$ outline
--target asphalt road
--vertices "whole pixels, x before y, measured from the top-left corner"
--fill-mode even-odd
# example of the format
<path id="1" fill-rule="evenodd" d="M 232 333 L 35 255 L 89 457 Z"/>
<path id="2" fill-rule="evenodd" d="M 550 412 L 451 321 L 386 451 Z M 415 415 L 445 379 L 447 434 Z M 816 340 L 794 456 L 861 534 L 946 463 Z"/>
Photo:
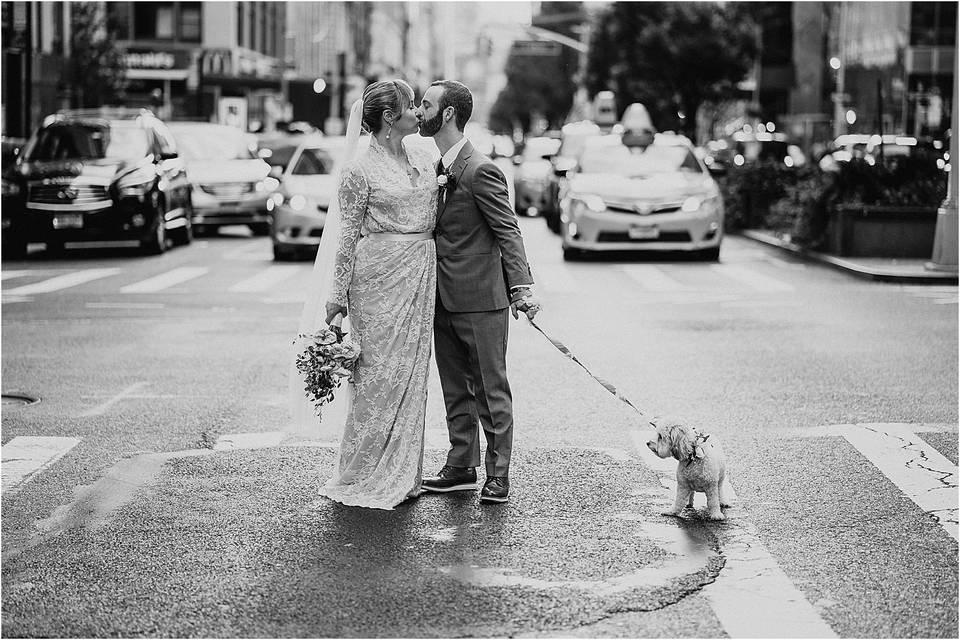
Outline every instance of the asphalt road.
<path id="1" fill-rule="evenodd" d="M 479 506 L 474 495 L 426 496 L 390 512 L 346 508 L 316 498 L 316 486 L 329 475 L 335 452 L 321 443 L 282 440 L 286 364 L 310 264 L 272 264 L 268 241 L 234 230 L 152 258 L 121 251 L 74 251 L 57 260 L 36 252 L 25 261 L 3 263 L 2 393 L 40 396 L 38 405 L 3 405 L 3 635 L 8 636 L 359 636 L 796 637 L 957 637 L 957 288 L 873 283 L 793 259 L 741 238 L 727 237 L 719 265 L 656 255 L 563 263 L 558 240 L 538 218 L 521 221 L 543 308 L 538 325 L 644 412 L 640 417 L 524 321 L 512 323 L 509 362 L 517 422 L 512 500 L 506 506 Z M 648 417 L 672 415 L 723 441 L 738 502 L 721 524 L 704 520 L 703 499 L 679 521 L 659 514 L 672 503 L 673 461 L 658 461 L 646 448 Z M 440 394 L 434 372 L 428 410 L 426 469 L 441 466 L 445 441 Z M 63 450 L 22 478 L 13 473 L 29 436 Z"/>

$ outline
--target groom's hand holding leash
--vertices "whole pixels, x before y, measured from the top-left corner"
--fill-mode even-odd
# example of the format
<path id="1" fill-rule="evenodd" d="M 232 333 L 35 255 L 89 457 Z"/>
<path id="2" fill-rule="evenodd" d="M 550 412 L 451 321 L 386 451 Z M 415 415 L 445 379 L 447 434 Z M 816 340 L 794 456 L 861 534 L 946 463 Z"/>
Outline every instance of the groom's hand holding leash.
<path id="1" fill-rule="evenodd" d="M 522 312 L 532 321 L 541 308 L 539 302 L 533 294 L 528 286 L 518 287 L 511 293 L 511 312 L 515 320 L 519 318 L 518 312 Z"/>

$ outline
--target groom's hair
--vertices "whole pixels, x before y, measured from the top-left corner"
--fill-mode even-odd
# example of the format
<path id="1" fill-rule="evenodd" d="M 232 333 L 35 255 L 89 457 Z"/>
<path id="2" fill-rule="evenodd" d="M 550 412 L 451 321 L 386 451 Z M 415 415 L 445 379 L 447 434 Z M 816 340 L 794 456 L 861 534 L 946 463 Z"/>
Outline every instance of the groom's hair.
<path id="1" fill-rule="evenodd" d="M 473 105 L 473 100 L 471 92 L 463 83 L 453 80 L 440 80 L 432 83 L 431 86 L 441 86 L 444 90 L 442 95 L 439 100 L 438 108 L 441 113 L 446 107 L 451 106 L 455 109 L 456 115 L 456 125 L 458 130 L 462 132 L 472 113 Z"/>

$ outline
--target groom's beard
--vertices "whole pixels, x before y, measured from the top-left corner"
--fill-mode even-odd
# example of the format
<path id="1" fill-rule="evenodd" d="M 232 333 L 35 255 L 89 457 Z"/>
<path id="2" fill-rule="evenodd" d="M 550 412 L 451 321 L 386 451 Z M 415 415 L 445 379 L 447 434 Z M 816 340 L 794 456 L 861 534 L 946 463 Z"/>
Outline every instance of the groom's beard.
<path id="1" fill-rule="evenodd" d="M 443 124 L 442 115 L 443 114 L 439 113 L 431 119 L 422 121 L 419 126 L 419 134 L 424 137 L 432 137 L 437 133 L 438 133 Z"/>

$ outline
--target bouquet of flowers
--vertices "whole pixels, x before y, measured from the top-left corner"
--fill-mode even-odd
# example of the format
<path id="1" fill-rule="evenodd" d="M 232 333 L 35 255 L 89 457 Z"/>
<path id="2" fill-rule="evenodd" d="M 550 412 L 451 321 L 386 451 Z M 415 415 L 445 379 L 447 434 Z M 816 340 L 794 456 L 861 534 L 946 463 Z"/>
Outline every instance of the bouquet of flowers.
<path id="1" fill-rule="evenodd" d="M 316 415 L 320 415 L 321 407 L 332 400 L 335 389 L 339 387 L 343 379 L 351 376 L 360 355 L 360 349 L 357 343 L 347 338 L 345 333 L 338 326 L 331 326 L 313 334 L 299 334 L 294 344 L 303 346 L 303 350 L 298 354 L 296 362 L 297 369 L 304 379 L 306 396 L 315 405 Z"/>

